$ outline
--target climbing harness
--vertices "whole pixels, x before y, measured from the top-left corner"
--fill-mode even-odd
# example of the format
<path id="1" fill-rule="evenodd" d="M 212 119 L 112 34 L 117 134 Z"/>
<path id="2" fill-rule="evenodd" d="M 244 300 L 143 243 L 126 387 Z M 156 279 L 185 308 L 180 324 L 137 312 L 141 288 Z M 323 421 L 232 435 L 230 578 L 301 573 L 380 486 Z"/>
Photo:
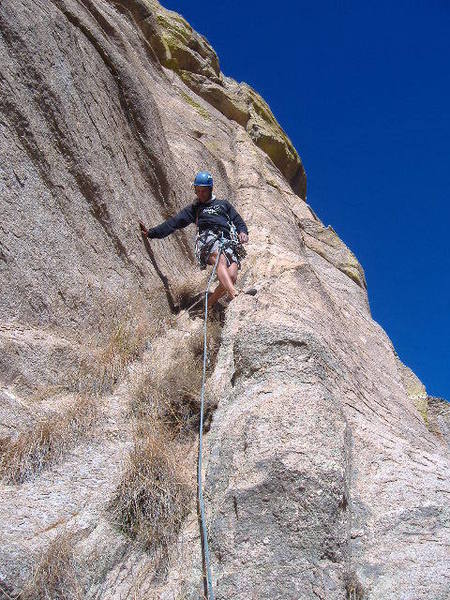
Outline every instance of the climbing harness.
<path id="1" fill-rule="evenodd" d="M 223 252 L 229 265 L 232 261 L 237 263 L 239 268 L 242 259 L 246 257 L 247 253 L 240 239 L 235 225 L 228 214 L 225 215 L 228 223 L 228 230 L 226 234 L 222 229 L 212 228 L 200 232 L 198 223 L 200 206 L 198 204 L 195 208 L 195 222 L 197 229 L 197 235 L 195 247 L 195 254 L 199 265 L 202 270 L 206 268 L 209 255 L 216 242 L 221 238 L 223 242 Z"/>
<path id="2" fill-rule="evenodd" d="M 239 238 L 236 227 L 229 217 L 228 218 L 229 226 L 230 230 L 230 234 L 231 246 L 239 261 L 246 257 L 247 253 L 244 247 Z"/>
<path id="3" fill-rule="evenodd" d="M 208 600 L 214 600 L 214 594 L 212 584 L 209 549 L 207 535 L 202 487 L 202 454 L 203 432 L 204 408 L 204 398 L 206 374 L 207 354 L 207 326 L 208 304 L 208 295 L 211 284 L 214 277 L 222 250 L 225 243 L 225 239 L 222 233 L 222 235 L 216 260 L 210 277 L 207 286 L 205 293 L 204 335 L 203 344 L 203 371 L 202 376 L 201 399 L 200 415 L 199 438 L 198 471 L 198 501 L 200 510 L 202 534 L 204 558 L 206 567 L 207 583 L 207 594 Z"/>
<path id="4" fill-rule="evenodd" d="M 224 240 L 222 255 L 226 258 L 227 264 L 229 267 L 234 261 L 240 269 L 240 260 L 234 243 L 227 234 L 221 231 L 206 230 L 197 235 L 195 247 L 195 255 L 200 269 L 203 270 L 207 268 L 209 258 L 212 253 L 217 251 L 222 235 Z"/>

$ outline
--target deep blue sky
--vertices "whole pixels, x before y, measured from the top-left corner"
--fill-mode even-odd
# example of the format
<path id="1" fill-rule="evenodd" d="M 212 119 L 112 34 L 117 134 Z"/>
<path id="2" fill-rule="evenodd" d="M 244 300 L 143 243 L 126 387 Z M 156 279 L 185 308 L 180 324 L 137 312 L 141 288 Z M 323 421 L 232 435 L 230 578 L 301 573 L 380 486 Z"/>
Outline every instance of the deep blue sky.
<path id="1" fill-rule="evenodd" d="M 309 2 L 288 0 L 277 3 L 252 0 L 214 3 L 209 0 L 162 0 L 163 5 L 182 14 L 197 31 L 205 36 L 217 52 L 223 73 L 253 86 L 262 95 L 301 155 L 308 177 L 308 202 L 326 225 L 330 224 L 356 255 L 365 270 L 373 318 L 386 330 L 403 362 L 412 368 L 427 388 L 428 394 L 450 398 L 450 0 L 375 2 L 366 0 Z"/>

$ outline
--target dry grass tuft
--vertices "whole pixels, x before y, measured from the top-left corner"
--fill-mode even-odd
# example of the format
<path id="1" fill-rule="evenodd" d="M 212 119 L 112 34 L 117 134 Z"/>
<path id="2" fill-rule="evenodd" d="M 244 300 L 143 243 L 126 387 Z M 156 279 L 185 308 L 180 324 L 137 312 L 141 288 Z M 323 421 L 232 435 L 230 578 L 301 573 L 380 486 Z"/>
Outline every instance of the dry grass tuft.
<path id="1" fill-rule="evenodd" d="M 81 600 L 85 597 L 80 582 L 80 576 L 74 554 L 74 550 L 77 540 L 75 535 L 69 532 L 64 532 L 53 540 L 35 568 L 31 577 L 24 587 L 18 599 L 19 600 Z"/>
<path id="2" fill-rule="evenodd" d="M 150 552 L 160 551 L 161 556 L 166 557 L 169 546 L 176 537 L 184 519 L 191 507 L 192 490 L 188 483 L 188 472 L 184 466 L 186 453 L 183 447 L 167 438 L 166 433 L 156 428 L 141 425 L 136 432 L 134 447 L 130 454 L 122 479 L 110 506 L 114 520 L 121 530 Z"/>
<path id="3" fill-rule="evenodd" d="M 111 393 L 114 387 L 123 375 L 128 365 L 139 357 L 143 350 L 147 339 L 146 334 L 147 330 L 144 324 L 135 320 L 130 314 L 130 317 L 116 323 L 107 341 L 102 344 L 100 340 L 94 338 L 89 341 L 87 354 L 82 360 L 78 371 L 73 374 L 71 388 L 82 393 L 102 395 Z"/>
<path id="4" fill-rule="evenodd" d="M 174 436 L 195 432 L 198 428 L 200 416 L 200 400 L 202 377 L 203 355 L 203 329 L 199 329 L 188 338 L 183 338 L 182 343 L 175 357 L 163 364 L 154 364 L 152 370 L 135 386 L 132 402 L 132 412 L 138 418 L 145 417 L 148 421 L 161 423 L 164 428 Z M 207 337 L 207 347 L 208 351 L 207 374 L 211 374 L 220 343 L 221 328 L 219 323 L 212 322 L 208 324 Z M 208 402 L 205 411 L 205 428 L 208 429 L 215 406 L 214 402 Z"/>
<path id="5" fill-rule="evenodd" d="M 194 431 L 198 425 L 199 411 L 199 398 L 201 382 L 201 363 L 197 360 L 195 364 L 185 362 L 179 357 L 161 370 L 156 369 L 143 378 L 135 387 L 132 400 L 132 412 L 137 419 L 144 419 L 151 423 L 159 423 L 167 433 L 168 437 L 172 438 Z"/>
<path id="6" fill-rule="evenodd" d="M 207 344 L 206 342 L 207 350 L 208 368 L 210 372 L 215 364 L 216 357 L 219 349 L 222 331 L 222 327 L 219 321 L 213 320 L 209 320 L 207 326 Z M 196 331 L 189 337 L 188 344 L 191 351 L 194 357 L 203 359 L 204 332 L 203 327 Z"/>
<path id="7" fill-rule="evenodd" d="M 194 271 L 196 272 L 189 273 L 189 275 L 185 280 L 178 284 L 172 286 L 176 303 L 181 310 L 187 308 L 194 302 L 204 295 L 205 283 L 205 278 L 203 272 Z"/>
<path id="8" fill-rule="evenodd" d="M 125 471 L 110 506 L 112 517 L 118 527 L 159 560 L 164 561 L 168 556 L 169 548 L 176 539 L 185 518 L 192 508 L 191 504 L 195 495 L 192 465 L 188 469 L 189 444 L 193 441 L 189 435 L 198 429 L 202 372 L 203 340 L 203 331 L 201 327 L 187 335 L 169 336 L 168 345 L 154 348 L 153 359 L 150 370 L 136 383 L 133 391 L 131 408 L 136 425 L 136 435 L 133 449 L 129 456 Z M 208 372 L 212 371 L 219 346 L 221 331 L 220 324 L 212 322 L 208 326 L 207 344 L 209 357 Z M 205 416 L 205 423 L 212 412 L 210 404 Z"/>
<path id="9" fill-rule="evenodd" d="M 153 384 L 147 391 L 151 397 L 159 419 L 167 429 L 177 435 L 189 433 L 198 429 L 200 414 L 201 364 L 200 359 L 192 360 L 189 364 L 180 359 L 171 364 L 164 377 L 160 379 L 156 389 Z"/>
<path id="10" fill-rule="evenodd" d="M 351 572 L 344 575 L 344 580 L 346 592 L 346 600 L 364 600 L 365 596 L 365 593 L 364 589 L 360 583 L 355 572 Z"/>
<path id="11" fill-rule="evenodd" d="M 101 395 L 112 393 L 115 386 L 124 375 L 130 363 L 138 359 L 142 354 L 148 343 L 168 328 L 172 318 L 168 306 L 164 290 L 157 288 L 152 295 L 150 302 L 142 297 L 137 291 L 128 295 L 128 300 L 124 301 L 124 305 L 110 304 L 106 302 L 96 329 L 89 332 L 81 342 L 86 349 L 85 353 L 76 369 L 70 375 L 65 383 L 67 388 L 73 392 Z"/>
<path id="12" fill-rule="evenodd" d="M 93 398 L 88 396 L 83 396 L 60 413 L 45 416 L 30 428 L 22 432 L 15 438 L 6 438 L 0 439 L 0 478 L 9 483 L 19 484 L 41 472 L 45 467 L 59 459 L 68 449 L 74 446 L 76 441 L 85 433 L 94 421 L 98 411 L 97 401 Z"/>

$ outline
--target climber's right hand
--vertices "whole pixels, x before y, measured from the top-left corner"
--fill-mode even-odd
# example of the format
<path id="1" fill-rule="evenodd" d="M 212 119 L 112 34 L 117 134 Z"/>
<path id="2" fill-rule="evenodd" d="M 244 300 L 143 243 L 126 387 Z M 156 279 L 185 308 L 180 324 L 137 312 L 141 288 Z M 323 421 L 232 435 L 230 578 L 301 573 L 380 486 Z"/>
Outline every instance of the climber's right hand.
<path id="1" fill-rule="evenodd" d="M 148 233 L 148 231 L 144 224 L 140 221 L 139 220 L 140 229 L 142 234 L 146 237 L 147 237 Z"/>

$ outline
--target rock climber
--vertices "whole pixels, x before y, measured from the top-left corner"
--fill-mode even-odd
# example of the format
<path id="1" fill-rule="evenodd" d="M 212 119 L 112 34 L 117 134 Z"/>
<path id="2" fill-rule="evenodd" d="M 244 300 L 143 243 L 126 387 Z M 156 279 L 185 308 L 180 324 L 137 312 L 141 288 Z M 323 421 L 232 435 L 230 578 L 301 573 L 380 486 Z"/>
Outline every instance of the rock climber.
<path id="1" fill-rule="evenodd" d="M 195 247 L 195 255 L 201 269 L 205 269 L 207 265 L 215 265 L 222 239 L 224 243 L 217 267 L 217 276 L 220 282 L 213 293 L 208 296 L 208 307 L 212 306 L 227 293 L 230 299 L 234 299 L 240 292 L 235 286 L 238 271 L 241 266 L 240 260 L 247 254 L 242 246 L 248 242 L 248 229 L 243 219 L 230 203 L 224 199 L 219 199 L 212 193 L 213 187 L 213 179 L 210 173 L 206 171 L 199 171 L 193 183 L 197 200 L 183 209 L 177 214 L 155 227 L 148 229 L 140 221 L 140 227 L 143 234 L 151 239 L 156 238 L 161 239 L 182 228 L 194 223 L 197 225 L 197 235 Z M 257 290 L 251 289 L 244 292 L 251 295 L 255 294 Z"/>

